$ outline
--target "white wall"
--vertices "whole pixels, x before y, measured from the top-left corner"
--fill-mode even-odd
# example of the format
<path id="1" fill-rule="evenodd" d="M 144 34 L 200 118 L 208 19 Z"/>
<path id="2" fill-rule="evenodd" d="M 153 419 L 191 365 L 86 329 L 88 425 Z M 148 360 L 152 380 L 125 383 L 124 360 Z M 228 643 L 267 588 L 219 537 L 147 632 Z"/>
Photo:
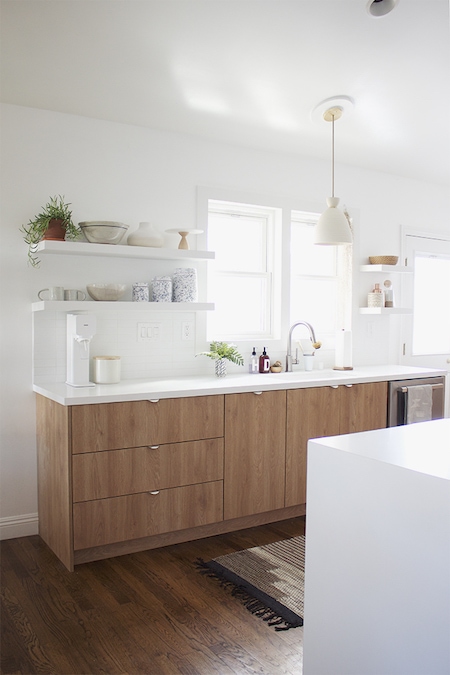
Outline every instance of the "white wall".
<path id="1" fill-rule="evenodd" d="M 2 105 L 1 208 L 1 291 L 2 313 L 1 354 L 1 493 L 0 534 L 3 538 L 37 533 L 37 500 L 34 397 L 32 390 L 32 317 L 29 304 L 37 299 L 37 291 L 50 285 L 81 288 L 91 281 L 136 281 L 170 269 L 156 268 L 145 261 L 100 262 L 95 269 L 87 259 L 46 257 L 38 270 L 27 266 L 26 246 L 19 229 L 52 195 L 61 194 L 72 203 L 74 222 L 97 219 L 124 221 L 133 229 L 143 220 L 151 220 L 162 230 L 177 226 L 196 226 L 196 187 L 208 186 L 288 199 L 298 208 L 322 211 L 329 188 L 329 163 L 291 155 L 254 151 L 181 135 L 22 107 Z M 356 230 L 355 268 L 373 254 L 396 254 L 400 252 L 400 224 L 442 232 L 448 199 L 445 188 L 337 164 L 336 187 L 353 216 Z M 140 374 L 140 358 L 144 358 L 144 376 L 205 371 L 207 361 L 194 358 L 196 344 L 180 342 L 181 320 L 195 320 L 195 315 L 163 315 L 164 346 L 137 355 L 133 329 L 138 319 L 115 315 L 101 318 L 101 331 L 93 352 L 120 349 L 127 354 L 127 376 Z M 354 295 L 354 364 L 394 362 L 398 359 L 398 345 L 389 336 L 397 334 L 391 318 L 360 316 L 356 310 L 369 289 L 369 280 L 356 271 Z M 60 317 L 36 318 L 36 335 L 39 348 L 35 375 L 38 380 L 59 378 L 64 364 L 61 342 L 65 330 Z M 42 336 L 48 334 L 51 348 L 42 346 Z M 160 320 L 151 314 L 147 320 Z"/>

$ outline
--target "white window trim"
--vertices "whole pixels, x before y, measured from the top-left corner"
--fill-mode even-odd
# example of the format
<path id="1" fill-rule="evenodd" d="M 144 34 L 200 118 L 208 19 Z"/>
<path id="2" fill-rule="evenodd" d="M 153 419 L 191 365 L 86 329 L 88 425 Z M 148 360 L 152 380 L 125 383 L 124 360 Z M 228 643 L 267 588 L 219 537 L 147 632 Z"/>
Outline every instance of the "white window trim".
<path id="1" fill-rule="evenodd" d="M 197 187 L 197 219 L 196 226 L 205 232 L 197 237 L 199 248 L 207 249 L 208 205 L 209 200 L 225 201 L 260 205 L 264 207 L 281 209 L 282 227 L 281 250 L 281 273 L 277 290 L 286 289 L 281 295 L 281 302 L 279 308 L 279 315 L 275 320 L 281 328 L 280 335 L 264 343 L 270 353 L 285 353 L 290 325 L 290 279 L 291 275 L 290 252 L 290 239 L 291 217 L 292 212 L 297 212 L 314 214 L 321 213 L 324 209 L 324 204 L 320 202 L 311 202 L 287 196 L 272 195 L 248 192 L 237 189 L 225 188 L 204 185 Z M 342 320 L 345 327 L 351 328 L 352 324 L 359 319 L 358 312 L 351 295 L 353 285 L 359 280 L 356 269 L 352 262 L 359 249 L 359 234 L 358 229 L 354 230 L 354 237 L 353 246 L 343 247 L 339 254 L 348 257 L 347 262 L 349 266 L 348 290 L 350 299 Z M 206 337 L 206 318 L 205 313 L 198 313 L 197 318 L 196 350 L 203 350 L 208 344 Z M 242 340 L 243 350 L 248 350 L 251 340 Z M 351 208 L 351 212 L 354 218 L 359 218 L 359 210 Z M 262 341 L 257 340 L 261 346 Z"/>

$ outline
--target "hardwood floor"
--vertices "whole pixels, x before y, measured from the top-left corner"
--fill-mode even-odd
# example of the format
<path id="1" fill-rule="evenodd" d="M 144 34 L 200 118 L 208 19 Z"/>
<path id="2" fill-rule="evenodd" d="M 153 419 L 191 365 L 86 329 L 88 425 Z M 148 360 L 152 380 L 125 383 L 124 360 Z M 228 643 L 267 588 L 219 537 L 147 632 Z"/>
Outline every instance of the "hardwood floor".
<path id="1" fill-rule="evenodd" d="M 215 581 L 199 574 L 194 563 L 199 556 L 206 560 L 237 550 L 264 544 L 304 533 L 304 517 L 201 540 L 77 566 L 73 573 L 68 572 L 38 536 L 1 541 L 2 563 L 2 611 L 1 674 L 6 675 L 36 673 L 60 675 L 94 675 L 98 674 L 161 675 L 172 674 L 195 675 L 302 675 L 302 627 L 278 632 L 250 613 Z"/>

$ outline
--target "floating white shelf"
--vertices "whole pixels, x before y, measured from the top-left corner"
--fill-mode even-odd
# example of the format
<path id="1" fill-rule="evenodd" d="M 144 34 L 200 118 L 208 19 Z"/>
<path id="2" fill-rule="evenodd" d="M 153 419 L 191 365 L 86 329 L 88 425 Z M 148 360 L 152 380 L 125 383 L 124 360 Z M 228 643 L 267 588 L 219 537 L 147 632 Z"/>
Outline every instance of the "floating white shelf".
<path id="1" fill-rule="evenodd" d="M 210 260 L 215 258 L 215 253 L 208 251 L 187 250 L 120 245 L 106 244 L 98 244 L 85 242 L 57 241 L 41 241 L 37 247 L 37 255 L 43 255 L 47 254 L 92 256 L 109 257 L 118 257 L 139 259 L 168 260 Z"/>
<path id="2" fill-rule="evenodd" d="M 93 312 L 106 310 L 111 311 L 139 311 L 143 312 L 148 311 L 212 311 L 215 307 L 214 303 L 210 303 L 154 302 L 127 302 L 111 301 L 107 302 L 97 301 L 40 301 L 32 304 L 32 312 L 47 311 L 60 311 L 64 312 L 77 311 Z"/>
<path id="3" fill-rule="evenodd" d="M 412 309 L 405 308 L 401 308 L 393 307 L 395 308 L 375 307 L 376 308 L 368 307 L 363 307 L 358 310 L 362 314 L 382 315 L 403 314 L 412 314 Z"/>
<path id="4" fill-rule="evenodd" d="M 382 272 L 390 274 L 390 273 L 394 273 L 411 274 L 413 271 L 411 267 L 402 266 L 384 265 L 368 264 L 370 265 L 360 265 L 360 272 Z"/>

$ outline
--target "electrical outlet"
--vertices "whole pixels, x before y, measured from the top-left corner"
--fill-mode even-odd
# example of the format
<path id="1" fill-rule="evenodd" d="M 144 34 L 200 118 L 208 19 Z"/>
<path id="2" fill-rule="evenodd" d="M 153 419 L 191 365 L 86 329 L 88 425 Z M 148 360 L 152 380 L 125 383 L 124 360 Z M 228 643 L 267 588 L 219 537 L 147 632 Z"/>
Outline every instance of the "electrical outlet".
<path id="1" fill-rule="evenodd" d="M 137 323 L 137 339 L 140 343 L 140 341 L 151 341 L 153 342 L 160 341 L 161 337 L 161 323 L 151 322 L 153 323 Z"/>
<path id="2" fill-rule="evenodd" d="M 194 326 L 193 322 L 183 322 L 182 325 L 182 340 L 185 341 L 190 341 L 194 339 Z"/>

